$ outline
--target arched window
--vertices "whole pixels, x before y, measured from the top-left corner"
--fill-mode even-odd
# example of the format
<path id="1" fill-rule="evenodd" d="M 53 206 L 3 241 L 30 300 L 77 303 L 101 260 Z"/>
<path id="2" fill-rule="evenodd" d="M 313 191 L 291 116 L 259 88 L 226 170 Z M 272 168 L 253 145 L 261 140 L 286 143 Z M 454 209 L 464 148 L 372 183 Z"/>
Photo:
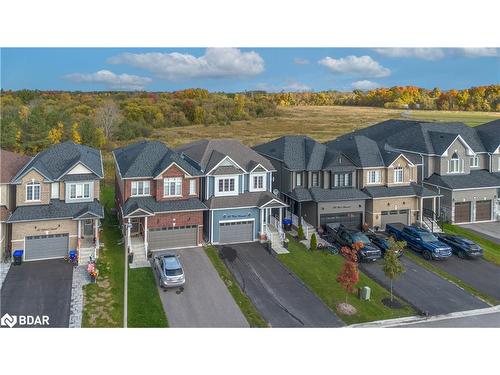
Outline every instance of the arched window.
<path id="1" fill-rule="evenodd" d="M 41 187 L 40 183 L 36 182 L 32 182 L 27 184 L 26 187 L 26 201 L 40 201 L 40 195 Z"/>
<path id="2" fill-rule="evenodd" d="M 449 173 L 459 173 L 461 169 L 461 160 L 455 151 L 449 161 Z"/>

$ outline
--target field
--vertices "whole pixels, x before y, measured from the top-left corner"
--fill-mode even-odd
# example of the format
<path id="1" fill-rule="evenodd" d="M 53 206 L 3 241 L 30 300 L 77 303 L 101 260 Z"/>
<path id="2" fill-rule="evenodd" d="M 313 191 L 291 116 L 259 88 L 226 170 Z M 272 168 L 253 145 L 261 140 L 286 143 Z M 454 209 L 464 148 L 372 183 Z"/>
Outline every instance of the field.
<path id="1" fill-rule="evenodd" d="M 333 139 L 340 135 L 365 127 L 369 126 L 387 119 L 397 118 L 416 119 L 428 121 L 460 121 L 472 126 L 500 118 L 500 112 L 463 112 L 441 111 L 410 111 L 394 110 L 370 107 L 322 106 L 298 106 L 296 107 L 280 107 L 280 116 L 269 118 L 260 118 L 247 121 L 235 121 L 228 125 L 195 125 L 162 129 L 155 130 L 151 138 L 162 140 L 172 147 L 205 138 L 211 139 L 218 138 L 235 138 L 250 146 L 266 142 L 286 134 L 302 134 L 307 135 L 321 142 Z"/>

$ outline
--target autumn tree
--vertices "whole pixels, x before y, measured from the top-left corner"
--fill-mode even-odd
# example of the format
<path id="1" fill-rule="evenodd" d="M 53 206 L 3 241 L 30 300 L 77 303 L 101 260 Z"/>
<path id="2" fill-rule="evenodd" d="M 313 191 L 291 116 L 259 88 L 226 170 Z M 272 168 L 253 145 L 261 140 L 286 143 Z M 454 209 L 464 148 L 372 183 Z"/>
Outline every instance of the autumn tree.
<path id="1" fill-rule="evenodd" d="M 71 138 L 74 143 L 79 144 L 81 143 L 81 136 L 79 132 L 79 127 L 78 123 L 74 122 L 71 128 Z"/>
<path id="2" fill-rule="evenodd" d="M 359 282 L 359 272 L 357 260 L 358 260 L 358 253 L 364 244 L 361 243 L 356 243 L 351 247 L 345 246 L 341 248 L 341 253 L 344 258 L 344 262 L 341 269 L 339 274 L 336 279 L 336 280 L 342 287 L 346 292 L 346 304 L 347 302 L 347 298 L 349 293 L 353 293 L 355 289 L 355 285 Z"/>
<path id="3" fill-rule="evenodd" d="M 108 139 L 112 139 L 112 137 L 117 126 L 121 121 L 122 117 L 119 108 L 114 101 L 110 100 L 106 100 L 97 110 L 95 116 L 95 121 L 97 126 L 103 129 L 105 137 Z"/>
<path id="4" fill-rule="evenodd" d="M 51 143 L 52 144 L 56 144 L 60 143 L 63 137 L 64 133 L 64 124 L 60 122 L 58 122 L 55 128 L 50 129 L 48 134 L 48 138 Z"/>
<path id="5" fill-rule="evenodd" d="M 396 241 L 391 236 L 388 240 L 389 245 L 385 252 L 383 262 L 383 271 L 386 277 L 390 279 L 390 285 L 391 303 L 393 300 L 393 280 L 400 276 L 405 270 L 404 266 L 400 260 L 399 255 L 403 250 L 406 246 L 406 241 Z"/>

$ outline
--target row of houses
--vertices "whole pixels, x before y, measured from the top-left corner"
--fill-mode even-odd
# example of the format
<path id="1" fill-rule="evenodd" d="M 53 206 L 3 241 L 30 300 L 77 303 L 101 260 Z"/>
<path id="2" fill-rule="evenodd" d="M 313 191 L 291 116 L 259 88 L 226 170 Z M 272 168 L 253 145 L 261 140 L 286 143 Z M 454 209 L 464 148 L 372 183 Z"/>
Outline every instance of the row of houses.
<path id="1" fill-rule="evenodd" d="M 277 247 L 283 239 L 282 219 L 291 217 L 297 225 L 301 223 L 312 231 L 321 231 L 327 223 L 340 223 L 354 227 L 366 226 L 383 230 L 386 224 L 396 222 L 433 226 L 439 218 L 456 224 L 499 220 L 500 162 L 500 119 L 474 128 L 460 123 L 433 123 L 403 120 L 389 120 L 345 135 L 326 143 L 320 143 L 306 136 L 287 136 L 250 148 L 235 140 L 202 140 L 173 149 L 158 141 L 142 141 L 113 151 L 115 167 L 115 201 L 126 245 L 138 261 L 145 260 L 148 251 L 199 246 L 204 242 L 223 244 L 268 239 Z M 24 260 L 35 260 L 63 257 L 72 249 L 78 249 L 82 258 L 96 253 L 99 245 L 99 229 L 104 213 L 100 200 L 100 183 L 104 176 L 101 151 L 66 141 L 30 158 L 2 151 L 2 247 L 11 250 L 24 250 Z"/>

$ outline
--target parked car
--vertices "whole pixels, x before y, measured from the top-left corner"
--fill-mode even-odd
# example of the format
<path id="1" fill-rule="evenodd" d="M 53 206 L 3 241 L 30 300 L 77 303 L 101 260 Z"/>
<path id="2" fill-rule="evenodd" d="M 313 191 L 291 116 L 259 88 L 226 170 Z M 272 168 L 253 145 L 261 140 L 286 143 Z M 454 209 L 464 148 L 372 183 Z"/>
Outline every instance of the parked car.
<path id="1" fill-rule="evenodd" d="M 447 244 L 451 247 L 453 253 L 457 255 L 463 259 L 468 258 L 472 258 L 481 257 L 483 254 L 483 249 L 478 245 L 470 239 L 455 235 L 442 233 L 438 235 L 439 240 Z"/>
<path id="2" fill-rule="evenodd" d="M 413 226 L 407 226 L 401 223 L 392 223 L 386 225 L 386 233 L 393 236 L 398 240 L 402 240 L 406 241 L 408 246 L 416 251 L 421 252 L 425 260 L 443 260 L 449 258 L 452 254 L 452 249 L 446 243 L 442 242 L 432 233 L 425 229 Z"/>
<path id="3" fill-rule="evenodd" d="M 386 251 L 389 247 L 389 242 L 388 239 L 390 238 L 381 234 L 375 233 L 371 232 L 373 233 L 367 233 L 367 237 L 369 238 L 371 242 L 381 250 L 382 256 L 384 256 Z M 398 253 L 398 257 L 402 257 L 403 251 L 399 251 Z"/>
<path id="4" fill-rule="evenodd" d="M 381 258 L 381 250 L 370 241 L 366 234 L 358 230 L 348 228 L 341 224 L 326 224 L 327 235 L 331 243 L 334 241 L 340 244 L 340 246 L 348 246 L 352 248 L 354 243 L 362 243 L 363 246 L 358 255 L 359 261 L 375 261 Z"/>
<path id="5" fill-rule="evenodd" d="M 154 258 L 154 266 L 159 282 L 160 286 L 163 288 L 170 288 L 183 286 L 185 283 L 185 278 L 184 271 L 178 256 L 173 253 L 168 253 Z"/>

